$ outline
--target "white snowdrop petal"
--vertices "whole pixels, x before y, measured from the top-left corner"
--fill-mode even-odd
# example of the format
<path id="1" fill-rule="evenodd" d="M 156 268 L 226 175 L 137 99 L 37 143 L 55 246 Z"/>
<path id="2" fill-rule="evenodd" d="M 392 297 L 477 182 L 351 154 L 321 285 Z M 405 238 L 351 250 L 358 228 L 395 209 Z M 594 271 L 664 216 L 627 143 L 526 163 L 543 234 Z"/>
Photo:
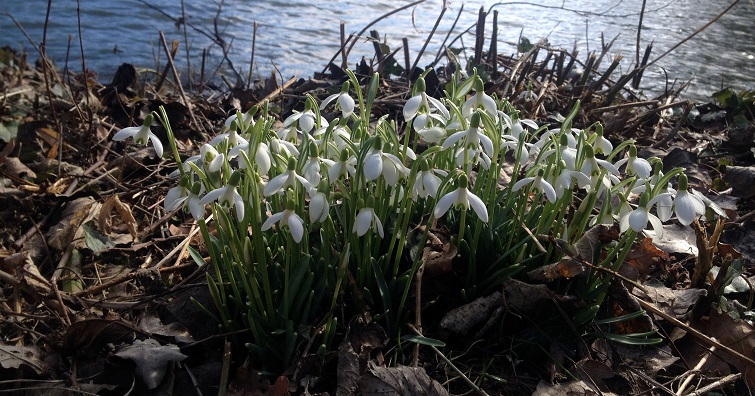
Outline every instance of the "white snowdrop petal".
<path id="1" fill-rule="evenodd" d="M 112 140 L 117 141 L 121 141 L 126 139 L 130 137 L 134 137 L 139 131 L 141 127 L 128 127 L 123 129 L 122 129 L 113 136 Z"/>
<path id="2" fill-rule="evenodd" d="M 639 232 L 643 230 L 647 226 L 648 220 L 648 213 L 646 209 L 642 208 L 637 208 L 629 214 L 629 225 L 634 231 Z"/>
<path id="3" fill-rule="evenodd" d="M 486 223 L 488 222 L 488 214 L 487 209 L 485 205 L 481 199 L 470 191 L 467 195 L 470 205 L 480 219 L 481 220 Z"/>
<path id="4" fill-rule="evenodd" d="M 455 202 L 459 194 L 459 190 L 457 189 L 445 195 L 439 199 L 434 209 L 433 215 L 437 219 L 445 215 L 445 214 L 449 209 Z"/>
<path id="5" fill-rule="evenodd" d="M 288 222 L 287 223 L 292 236 L 295 242 L 299 243 L 302 239 L 304 231 L 303 222 L 301 218 L 295 213 L 291 213 L 288 218 Z"/>

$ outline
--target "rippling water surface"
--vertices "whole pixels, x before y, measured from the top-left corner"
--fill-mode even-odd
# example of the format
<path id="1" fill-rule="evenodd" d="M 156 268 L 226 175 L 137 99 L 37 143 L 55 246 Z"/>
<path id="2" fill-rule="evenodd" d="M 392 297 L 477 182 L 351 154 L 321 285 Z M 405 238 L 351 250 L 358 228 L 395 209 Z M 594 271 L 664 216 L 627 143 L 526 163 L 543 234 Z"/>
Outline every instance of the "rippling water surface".
<path id="1" fill-rule="evenodd" d="M 189 58 L 195 74 L 200 69 L 202 48 L 208 51 L 206 74 L 212 74 L 222 56 L 221 48 L 204 35 L 217 33 L 231 45 L 228 56 L 242 76 L 248 75 L 254 22 L 258 24 L 255 49 L 255 76 L 268 75 L 275 67 L 285 76 L 308 76 L 324 67 L 339 48 L 339 22 L 346 22 L 346 35 L 358 31 L 381 15 L 410 2 L 404 1 L 329 0 L 316 2 L 299 0 L 279 1 L 229 0 L 223 1 L 185 0 L 183 14 L 180 0 L 149 0 L 149 6 L 141 0 L 80 0 L 81 34 L 87 67 L 98 72 L 105 81 L 123 61 L 151 68 L 164 60 L 157 31 L 164 31 L 168 39 L 184 41 L 183 30 L 176 27 L 174 19 L 184 15 L 191 26 L 188 30 Z M 625 57 L 622 66 L 626 69 L 635 58 L 635 46 L 641 1 L 601 0 L 558 0 L 499 2 L 486 0 L 452 1 L 420 66 L 430 62 L 464 4 L 464 9 L 451 36 L 455 37 L 474 23 L 480 6 L 499 11 L 499 53 L 513 53 L 520 33 L 534 42 L 546 36 L 552 45 L 570 49 L 576 46 L 583 54 L 600 47 L 602 32 L 606 42 L 619 35 L 609 55 Z M 751 26 L 755 17 L 755 4 L 742 1 L 716 23 L 657 63 L 645 74 L 643 88 L 656 91 L 669 83 L 694 79 L 686 95 L 703 100 L 723 85 L 743 89 L 755 88 L 755 35 Z M 641 47 L 654 42 L 653 59 L 704 25 L 724 9 L 727 5 L 701 0 L 648 0 L 641 33 Z M 419 5 L 392 15 L 374 26 L 394 49 L 400 47 L 402 38 L 407 37 L 412 56 L 416 56 L 443 6 L 441 0 L 428 0 Z M 47 53 L 59 64 L 64 64 L 67 53 L 70 68 L 81 70 L 76 1 L 53 1 L 47 35 Z M 41 42 L 47 1 L 0 0 L 0 8 L 17 19 L 36 44 Z M 0 44 L 31 51 L 28 41 L 8 17 L 2 16 L 0 23 L 3 34 Z M 361 41 L 352 52 L 349 61 L 352 65 L 364 57 L 373 55 L 371 44 Z M 471 48 L 474 43 L 473 34 L 467 34 L 453 46 Z M 186 68 L 187 57 L 182 45 L 176 62 Z M 231 70 L 224 66 L 219 72 L 233 79 Z M 492 24 L 492 14 L 487 21 L 488 32 Z"/>

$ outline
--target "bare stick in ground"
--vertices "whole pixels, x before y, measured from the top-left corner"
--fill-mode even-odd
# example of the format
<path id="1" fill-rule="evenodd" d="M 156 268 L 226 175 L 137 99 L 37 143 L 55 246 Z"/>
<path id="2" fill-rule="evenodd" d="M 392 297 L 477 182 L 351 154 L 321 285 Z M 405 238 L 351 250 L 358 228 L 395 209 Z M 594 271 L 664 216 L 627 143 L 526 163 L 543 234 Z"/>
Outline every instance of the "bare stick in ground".
<path id="1" fill-rule="evenodd" d="M 168 62 L 171 67 L 182 98 L 189 111 L 190 116 L 195 127 L 199 129 L 204 130 L 203 126 L 197 120 L 190 102 L 189 102 L 181 83 L 179 75 L 175 67 L 175 65 L 169 49 L 163 32 L 159 30 L 159 33 L 161 40 L 165 53 L 168 58 Z"/>
<path id="2" fill-rule="evenodd" d="M 251 89 L 253 84 L 252 83 L 252 72 L 254 65 L 255 50 L 256 42 L 257 28 L 258 26 L 257 21 L 254 21 L 253 26 L 252 47 L 251 52 L 251 56 L 249 70 L 247 82 L 247 89 Z"/>
<path id="3" fill-rule="evenodd" d="M 433 36 L 437 29 L 447 9 L 447 4 L 445 0 L 443 2 L 442 9 L 435 23 L 424 44 L 420 50 L 409 72 L 409 76 L 411 76 L 412 71 L 416 68 L 419 61 Z"/>
<path id="4" fill-rule="evenodd" d="M 348 56 L 359 37 L 360 37 L 372 26 L 378 22 L 396 13 L 401 11 L 412 7 L 422 3 L 427 0 L 418 0 L 411 3 L 398 8 L 391 11 L 382 15 L 365 26 L 360 32 L 355 35 L 350 36 L 349 40 L 350 42 L 348 49 L 346 49 L 344 56 L 348 58 Z M 331 61 L 337 57 L 344 49 L 340 49 L 334 56 Z M 320 72 L 323 74 L 327 71 L 327 64 L 324 69 Z"/>

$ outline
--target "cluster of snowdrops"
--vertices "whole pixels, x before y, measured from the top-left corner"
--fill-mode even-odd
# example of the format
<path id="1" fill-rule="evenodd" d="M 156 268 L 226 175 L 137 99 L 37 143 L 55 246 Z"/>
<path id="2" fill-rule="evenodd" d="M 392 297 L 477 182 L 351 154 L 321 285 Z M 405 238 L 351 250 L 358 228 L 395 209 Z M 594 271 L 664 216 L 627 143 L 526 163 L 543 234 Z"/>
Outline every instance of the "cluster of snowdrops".
<path id="1" fill-rule="evenodd" d="M 123 129 L 112 138 L 120 141 L 132 136 L 138 144 L 152 143 L 158 156 L 163 156 L 163 145 L 149 129 L 156 117 L 166 128 L 172 156 L 178 164 L 177 185 L 165 196 L 165 210 L 184 210 L 200 223 L 216 269 L 215 277 L 207 276 L 222 317 L 216 318 L 226 330 L 248 326 L 255 336 L 249 347 L 265 356 L 264 343 L 278 336 L 285 347 L 275 356 L 284 362 L 317 332 L 325 349 L 337 320 L 333 310 L 347 272 L 351 273 L 366 302 L 391 326 L 399 330 L 410 283 L 422 261 L 422 254 L 404 253 L 415 234 L 423 245 L 431 229 L 441 221 L 454 233 L 454 243 L 469 247 L 460 251 L 462 261 L 475 268 L 476 275 L 461 283 L 468 290 L 492 275 L 512 276 L 511 267 L 541 253 L 527 240 L 533 234 L 548 234 L 573 242 L 594 224 L 618 224 L 626 240 L 608 264 L 613 266 L 638 234 L 650 225 L 660 235 L 663 223 L 674 215 L 683 224 L 689 224 L 706 209 L 700 197 L 687 191 L 687 180 L 679 168 L 664 174 L 660 160 L 639 158 L 631 140 L 613 147 L 598 123 L 583 129 L 572 128 L 578 106 L 554 127 L 521 118 L 507 100 L 486 95 L 481 77 L 458 74 L 445 87 L 445 97 L 437 100 L 426 93 L 423 77 L 417 80 L 403 108 L 403 120 L 371 119 L 380 79 L 377 75 L 363 86 L 352 73 L 340 90 L 319 103 L 309 95 L 303 107 L 274 128 L 275 119 L 265 105 L 229 116 L 220 134 L 202 146 L 199 155 L 181 160 L 165 112 L 147 116 L 142 126 Z M 474 263 L 474 251 L 486 241 L 509 260 L 485 260 L 493 264 Z M 206 228 L 211 215 L 220 230 L 215 235 Z M 311 322 L 309 333 L 300 326 Z M 675 190 L 670 180 L 678 174 Z M 399 131 L 398 120 L 406 125 Z"/>

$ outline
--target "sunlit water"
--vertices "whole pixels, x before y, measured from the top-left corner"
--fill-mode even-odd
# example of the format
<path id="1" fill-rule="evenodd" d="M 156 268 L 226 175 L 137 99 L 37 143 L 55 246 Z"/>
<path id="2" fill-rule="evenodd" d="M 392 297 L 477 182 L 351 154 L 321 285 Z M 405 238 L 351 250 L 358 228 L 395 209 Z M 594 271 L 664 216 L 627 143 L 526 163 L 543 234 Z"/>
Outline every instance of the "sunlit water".
<path id="1" fill-rule="evenodd" d="M 203 34 L 214 35 L 217 13 L 217 33 L 231 45 L 228 56 L 242 76 L 248 76 L 252 46 L 253 22 L 257 22 L 254 77 L 268 76 L 275 67 L 284 77 L 297 76 L 307 77 L 322 69 L 339 49 L 339 22 L 345 22 L 346 34 L 357 32 L 381 15 L 409 3 L 408 1 L 302 0 L 274 1 L 226 0 L 218 11 L 218 1 L 185 0 L 185 15 L 191 26 L 188 30 L 189 57 L 194 76 L 198 76 L 204 48 L 208 51 L 204 77 L 213 75 L 222 56 L 221 48 Z M 599 0 L 555 0 L 499 3 L 495 1 L 448 1 L 449 8 L 419 65 L 424 66 L 433 59 L 463 4 L 464 8 L 451 39 L 475 23 L 480 6 L 499 11 L 499 53 L 513 53 L 520 34 L 534 42 L 545 36 L 553 46 L 579 49 L 583 61 L 588 51 L 599 50 L 602 32 L 606 42 L 619 36 L 608 55 L 623 55 L 623 71 L 635 60 L 635 46 L 641 1 Z M 692 79 L 693 83 L 685 95 L 702 101 L 723 85 L 739 89 L 752 89 L 755 85 L 755 40 L 751 22 L 755 19 L 755 4 L 742 1 L 715 24 L 658 62 L 644 74 L 642 89 L 658 93 L 665 85 Z M 151 8 L 139 0 L 104 1 L 80 0 L 81 32 L 87 69 L 95 70 L 105 82 L 123 61 L 151 68 L 166 61 L 157 32 L 162 29 L 169 40 L 184 42 L 184 31 L 176 28 L 173 19 L 182 17 L 181 2 L 176 0 L 150 0 Z M 704 25 L 724 9 L 726 4 L 701 0 L 648 0 L 641 33 L 641 49 L 654 42 L 653 59 Z M 399 48 L 402 38 L 407 37 L 412 58 L 419 52 L 441 9 L 441 0 L 429 0 L 419 5 L 397 13 L 377 23 L 372 29 L 378 30 L 392 49 Z M 67 59 L 70 69 L 81 70 L 81 54 L 76 0 L 53 1 L 47 34 L 47 52 L 59 66 Z M 0 0 L 0 9 L 14 16 L 36 44 L 41 42 L 47 2 L 39 0 Z M 8 16 L 0 16 L 0 24 L 3 34 L 0 44 L 32 51 L 30 44 Z M 348 63 L 352 66 L 362 58 L 373 56 L 372 45 L 361 40 L 351 53 Z M 473 48 L 474 38 L 471 32 L 455 43 L 453 47 Z M 186 49 L 181 45 L 176 61 L 185 71 L 187 62 Z M 234 83 L 236 78 L 226 65 L 218 71 Z M 486 26 L 489 33 L 492 25 L 492 12 Z M 403 51 L 397 57 L 403 62 Z"/>

